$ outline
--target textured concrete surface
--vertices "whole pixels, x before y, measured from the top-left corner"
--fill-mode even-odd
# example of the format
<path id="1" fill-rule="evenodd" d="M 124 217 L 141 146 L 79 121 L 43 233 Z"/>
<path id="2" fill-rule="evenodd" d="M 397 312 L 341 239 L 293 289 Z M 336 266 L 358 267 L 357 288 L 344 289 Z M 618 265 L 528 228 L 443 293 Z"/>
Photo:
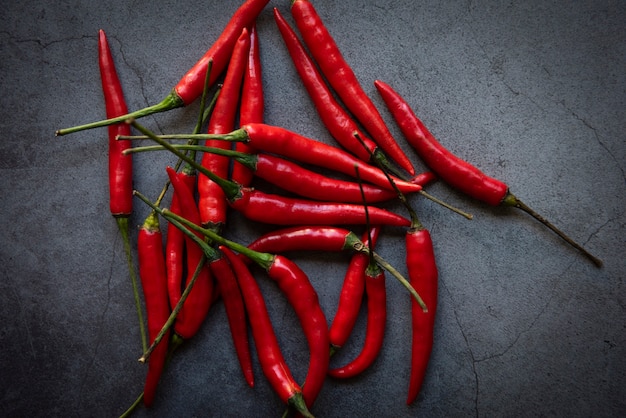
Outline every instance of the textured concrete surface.
<path id="1" fill-rule="evenodd" d="M 412 406 L 405 405 L 410 347 L 409 302 L 406 292 L 392 280 L 388 280 L 389 320 L 382 353 L 370 370 L 352 381 L 328 381 L 312 411 L 322 417 L 369 416 L 536 416 L 626 416 L 625 172 L 626 168 L 626 2 L 373 1 L 369 2 L 314 0 L 318 10 L 370 96 L 384 109 L 372 83 L 378 77 L 401 92 L 444 145 L 510 185 L 513 192 L 606 262 L 600 270 L 524 213 L 477 204 L 437 182 L 428 191 L 476 215 L 471 222 L 414 195 L 410 200 L 433 235 L 441 282 L 434 351 L 422 393 Z M 0 415 L 9 417 L 42 416 L 110 417 L 120 415 L 142 390 L 146 367 L 138 363 L 140 340 L 121 239 L 108 210 L 105 130 L 97 130 L 55 139 L 54 130 L 102 118 L 104 114 L 96 57 L 98 28 L 107 31 L 131 110 L 159 101 L 216 38 L 239 1 L 147 1 L 121 2 L 28 0 L 0 4 L 0 72 L 2 125 L 0 147 L 0 277 Z M 137 417 L 244 416 L 279 416 L 284 409 L 266 382 L 255 358 L 256 387 L 247 388 L 237 366 L 222 303 L 216 304 L 200 333 L 181 350 L 164 376 L 154 408 L 136 410 Z M 278 6 L 291 23 L 287 0 L 272 0 L 259 19 L 268 122 L 330 142 L 295 72 L 274 23 L 270 8 Z M 300 380 L 307 365 L 306 345 L 296 319 L 280 293 L 258 273 L 285 355 Z M 348 255 L 296 254 L 291 256 L 311 276 L 329 319 L 333 316 Z M 136 156 L 135 186 L 154 197 L 165 180 L 164 166 L 174 160 L 167 153 Z M 144 119 L 144 123 L 158 132 L 190 131 L 196 116 L 196 106 Z M 387 229 L 380 241 L 379 252 L 403 272 L 402 229 Z M 233 213 L 226 235 L 245 244 L 271 227 L 252 224 Z M 332 362 L 341 365 L 358 353 L 365 328 L 364 311 L 350 343 Z M 388 113 L 382 111 L 391 128 L 420 170 L 423 166 L 403 140 Z M 148 212 L 139 202 L 131 224 L 139 225 Z"/>

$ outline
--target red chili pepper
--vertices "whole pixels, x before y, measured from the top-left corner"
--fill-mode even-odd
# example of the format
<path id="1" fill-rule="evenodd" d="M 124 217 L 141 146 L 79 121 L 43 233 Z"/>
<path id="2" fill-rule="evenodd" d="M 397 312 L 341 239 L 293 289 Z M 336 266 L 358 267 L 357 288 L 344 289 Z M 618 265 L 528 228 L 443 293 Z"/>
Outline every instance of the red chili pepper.
<path id="1" fill-rule="evenodd" d="M 358 168 L 362 181 L 371 183 L 383 188 L 392 189 L 384 173 L 378 168 L 370 165 L 360 160 L 349 153 L 336 147 L 308 138 L 286 129 L 265 124 L 246 124 L 239 129 L 221 137 L 226 140 L 244 141 L 260 152 L 272 153 L 295 160 L 300 163 L 313 165 L 325 168 L 351 176 L 355 176 L 355 166 Z M 417 192 L 421 190 L 421 186 L 398 179 L 394 180 L 403 193 Z M 162 137 L 176 138 L 176 135 Z"/>
<path id="2" fill-rule="evenodd" d="M 147 315 L 148 330 L 150 342 L 154 340 L 167 320 L 170 314 L 168 299 L 164 256 L 162 242 L 162 236 L 156 213 L 152 212 L 147 218 L 139 231 L 137 244 L 139 269 Z M 148 371 L 144 388 L 144 404 L 149 407 L 153 404 L 158 382 L 165 366 L 168 346 L 168 337 L 166 336 L 153 351 L 148 363 Z"/>
<path id="3" fill-rule="evenodd" d="M 209 266 L 213 275 L 217 281 L 221 297 L 224 303 L 235 348 L 242 371 L 247 382 L 250 387 L 254 387 L 254 382 L 252 362 L 248 338 L 248 334 L 246 314 L 243 297 L 235 275 L 227 259 L 221 253 L 219 258 L 210 262 Z"/>
<path id="4" fill-rule="evenodd" d="M 344 345 L 351 333 L 358 316 L 365 289 L 365 275 L 370 259 L 368 254 L 358 252 L 353 255 L 345 275 L 339 299 L 337 311 L 329 329 L 329 334 L 332 353 Z M 369 247 L 374 248 L 369 242 L 370 235 L 375 244 L 381 228 L 376 227 L 372 227 L 369 232 L 365 232 L 361 240 Z"/>
<path id="5" fill-rule="evenodd" d="M 353 250 L 360 242 L 357 236 L 349 230 L 337 227 L 323 226 L 295 226 L 276 230 L 266 233 L 248 245 L 248 248 L 254 251 L 275 254 L 280 254 L 291 251 L 328 251 L 337 252 L 345 250 Z"/>
<path id="6" fill-rule="evenodd" d="M 265 375 L 272 387 L 283 402 L 293 406 L 300 411 L 307 411 L 302 395 L 302 389 L 295 380 L 283 356 L 274 331 L 261 290 L 248 268 L 235 253 L 225 246 L 219 246 L 221 250 L 229 261 L 234 271 L 242 293 L 249 316 L 252 333 L 260 364 Z"/>
<path id="7" fill-rule="evenodd" d="M 274 8 L 274 17 L 280 32 L 290 54 L 295 67 L 324 124 L 331 134 L 337 141 L 342 146 L 360 159 L 366 162 L 370 161 L 371 155 L 380 155 L 381 151 L 375 143 L 368 138 L 360 129 L 357 124 L 337 101 L 328 87 L 317 67 L 306 51 L 296 34 L 276 8 Z M 355 137 L 353 132 L 358 132 L 368 148 L 365 148 Z"/>
<path id="8" fill-rule="evenodd" d="M 335 41 L 317 13 L 313 5 L 308 0 L 294 0 L 291 6 L 291 12 L 304 42 L 326 78 L 346 106 L 363 125 L 384 152 L 410 174 L 414 175 L 415 171 L 412 164 L 394 139 L 377 109 L 363 89 L 353 71 L 343 57 Z"/>
<path id="9" fill-rule="evenodd" d="M 423 312 L 417 303 L 411 301 L 412 317 L 412 347 L 410 381 L 407 399 L 407 404 L 411 404 L 419 393 L 426 371 L 433 345 L 434 326 L 437 304 L 438 273 L 432 241 L 429 231 L 420 225 L 414 225 L 407 232 L 405 236 L 406 254 L 406 261 L 410 283 L 422 297 L 429 308 L 428 312 Z"/>
<path id="10" fill-rule="evenodd" d="M 195 335 L 204 321 L 211 305 L 214 290 L 213 280 L 208 267 L 204 266 L 176 319 L 174 330 L 178 335 L 185 339 L 189 339 Z M 200 225 L 199 213 L 191 192 L 187 186 L 172 168 L 168 166 L 167 171 L 175 193 L 178 195 L 182 216 L 194 223 Z M 188 282 L 196 269 L 199 263 L 203 261 L 205 255 L 203 250 L 189 238 L 185 238 L 187 256 L 187 268 Z M 182 289 L 178 288 L 178 299 Z M 201 238 L 200 233 L 195 234 Z"/>
<path id="11" fill-rule="evenodd" d="M 209 123 L 208 134 L 222 134 L 230 132 L 234 129 L 240 94 L 242 80 L 250 46 L 250 40 L 248 31 L 245 27 L 236 42 L 221 90 L 214 107 Z M 226 222 L 228 203 L 223 191 L 220 186 L 216 184 L 205 176 L 199 176 L 198 181 L 199 207 L 202 224 L 210 225 L 219 231 Z M 227 157 L 209 153 L 203 153 L 201 165 L 224 179 L 228 177 L 230 161 Z M 204 145 L 225 149 L 231 149 L 231 144 L 224 141 L 214 140 L 207 140 Z"/>
<path id="12" fill-rule="evenodd" d="M 132 188 L 133 175 L 132 156 L 123 154 L 125 150 L 131 148 L 131 142 L 126 140 L 117 140 L 117 135 L 130 135 L 130 126 L 125 123 L 113 125 L 108 126 L 109 202 L 110 212 L 114 216 L 123 239 L 139 322 L 142 344 L 145 350 L 147 342 L 134 265 L 131 251 L 129 218 L 132 213 L 133 187 Z M 114 117 L 127 113 L 127 108 L 122 87 L 117 72 L 105 32 L 101 29 L 99 33 L 98 50 L 99 66 L 107 118 Z"/>
<path id="13" fill-rule="evenodd" d="M 239 116 L 239 121 L 241 125 L 249 123 L 262 123 L 264 120 L 264 99 L 261 62 L 258 34 L 256 29 L 256 25 L 252 25 L 250 32 L 250 46 L 246 70 L 244 73 Z M 231 178 L 242 185 L 247 186 L 251 183 L 253 176 L 252 171 L 237 162 L 234 162 Z M 243 143 L 239 142 L 235 144 L 235 149 L 240 152 L 251 152 L 252 148 Z"/>
<path id="14" fill-rule="evenodd" d="M 375 361 L 382 347 L 386 325 L 386 299 L 385 276 L 384 272 L 374 263 L 369 263 L 364 271 L 365 279 L 365 292 L 367 296 L 367 323 L 365 340 L 361 351 L 359 355 L 349 363 L 339 368 L 330 369 L 328 373 L 331 376 L 337 378 L 348 378 L 353 377 L 361 373 L 365 370 Z M 372 238 L 374 244 L 376 243 L 373 236 Z"/>
<path id="15" fill-rule="evenodd" d="M 487 175 L 476 167 L 458 157 L 442 146 L 428 130 L 403 98 L 387 84 L 377 79 L 375 85 L 406 138 L 426 164 L 442 179 L 456 189 L 474 198 L 494 206 L 502 205 L 515 207 L 523 210 L 545 225 L 569 244 L 580 251 L 592 261 L 598 267 L 602 267 L 602 261 L 594 256 L 521 201 L 509 191 L 509 187 L 503 182 Z"/>
<path id="16" fill-rule="evenodd" d="M 270 0 L 246 0 L 235 12 L 218 38 L 211 47 L 191 69 L 183 76 L 170 93 L 159 103 L 137 111 L 117 117 L 56 131 L 57 136 L 122 122 L 129 118 L 134 119 L 188 105 L 202 95 L 209 61 L 213 61 L 213 67 L 210 77 L 211 85 L 226 67 L 230 59 L 235 44 L 243 28 L 250 26 Z"/>
<path id="17" fill-rule="evenodd" d="M 232 208 L 238 211 L 251 220 L 280 225 L 307 224 L 323 224 L 327 225 L 346 224 L 362 224 L 366 222 L 365 211 L 362 205 L 327 202 L 319 202 L 267 194 L 255 189 L 245 188 L 234 182 L 222 178 L 203 168 L 170 144 L 133 120 L 132 126 L 186 162 L 190 163 L 200 172 L 221 186 Z M 392 212 L 376 207 L 369 208 L 371 224 L 383 225 L 408 226 L 411 221 Z M 406 183 L 412 186 L 420 188 L 421 186 Z"/>
<path id="18" fill-rule="evenodd" d="M 179 229 L 168 224 L 167 229 L 165 252 L 166 270 L 167 272 L 168 292 L 170 300 L 170 307 L 173 309 L 180 299 L 183 286 L 183 278 L 185 267 L 185 256 L 184 252 L 185 244 L 185 237 L 183 232 Z M 190 190 L 195 190 L 196 176 L 182 171 L 177 176 L 185 183 Z M 178 193 L 173 193 L 170 206 L 170 210 L 175 213 L 184 216 L 180 206 Z"/>

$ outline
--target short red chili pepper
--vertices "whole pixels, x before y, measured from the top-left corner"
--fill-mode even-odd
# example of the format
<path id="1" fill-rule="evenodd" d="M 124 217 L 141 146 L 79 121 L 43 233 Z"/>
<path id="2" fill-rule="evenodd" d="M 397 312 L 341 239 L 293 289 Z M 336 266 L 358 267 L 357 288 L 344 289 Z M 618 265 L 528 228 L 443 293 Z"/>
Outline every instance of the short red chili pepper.
<path id="1" fill-rule="evenodd" d="M 145 350 L 147 342 L 134 265 L 131 251 L 129 218 L 132 213 L 133 205 L 133 189 L 132 185 L 133 173 L 132 156 L 123 154 L 125 150 L 131 148 L 130 141 L 116 139 L 118 135 L 130 135 L 130 129 L 128 124 L 123 123 L 108 126 L 108 140 L 109 202 L 110 212 L 114 216 L 123 239 L 138 317 L 142 342 Z M 107 118 L 114 117 L 127 113 L 127 106 L 125 101 L 123 89 L 118 76 L 113 58 L 105 32 L 100 29 L 98 44 L 98 59 Z"/>
<path id="2" fill-rule="evenodd" d="M 602 267 L 602 261 L 593 255 L 525 204 L 510 192 L 508 186 L 503 182 L 487 175 L 476 167 L 458 157 L 442 146 L 428 130 L 403 98 L 387 84 L 377 79 L 375 85 L 406 138 L 426 164 L 442 179 L 453 187 L 469 196 L 493 206 L 499 205 L 516 207 L 523 210 L 542 223 L 573 247 L 580 251 L 598 267 Z"/>
<path id="3" fill-rule="evenodd" d="M 249 123 L 263 123 L 264 119 L 264 98 L 261 61 L 258 35 L 256 25 L 253 24 L 250 31 L 250 46 L 246 70 L 244 73 L 239 115 L 239 123 L 242 125 Z M 253 177 L 252 171 L 241 164 L 235 161 L 233 167 L 231 178 L 235 181 L 244 186 L 249 186 Z M 235 144 L 235 150 L 242 152 L 251 152 L 253 148 L 243 143 L 239 142 Z"/>
<path id="4" fill-rule="evenodd" d="M 248 268 L 232 250 L 225 246 L 219 246 L 220 250 L 225 254 L 231 265 L 241 289 L 250 320 L 251 328 L 260 364 L 264 373 L 270 384 L 282 401 L 302 412 L 307 410 L 302 394 L 302 390 L 300 386 L 295 380 L 283 356 L 261 291 L 256 281 Z"/>
<path id="5" fill-rule="evenodd" d="M 325 26 L 313 5 L 307 0 L 294 0 L 291 5 L 291 12 L 304 42 L 329 83 L 349 110 L 361 123 L 380 147 L 384 150 L 386 154 L 411 175 L 416 174 L 412 163 L 394 139 L 380 114 L 373 103 L 364 91 L 352 69 L 343 57 L 334 39 Z"/>
<path id="6" fill-rule="evenodd" d="M 242 80 L 250 46 L 249 32 L 245 27 L 237 40 L 233 51 L 222 87 L 212 112 L 208 128 L 208 134 L 222 134 L 230 132 L 234 129 L 240 94 Z M 222 188 L 205 176 L 199 176 L 198 181 L 199 207 L 202 224 L 209 225 L 219 231 L 226 222 L 228 204 Z M 202 166 L 223 178 L 227 178 L 229 174 L 230 161 L 227 157 L 210 153 L 204 153 L 201 160 Z M 230 149 L 232 145 L 224 141 L 214 140 L 207 140 L 204 145 L 225 149 Z"/>
<path id="7" fill-rule="evenodd" d="M 344 280 L 340 294 L 337 310 L 329 329 L 329 333 L 331 348 L 331 354 L 344 345 L 348 339 L 353 329 L 356 322 L 365 290 L 365 275 L 370 259 L 369 255 L 360 252 L 353 255 L 345 275 Z M 380 227 L 372 227 L 369 232 L 364 233 L 361 240 L 369 247 L 374 248 L 369 242 L 370 235 L 375 243 L 380 232 Z"/>
<path id="8" fill-rule="evenodd" d="M 290 54 L 295 67 L 307 91 L 313 102 L 322 121 L 331 134 L 337 141 L 342 146 L 360 159 L 366 162 L 370 161 L 372 155 L 388 167 L 393 167 L 388 162 L 387 158 L 379 147 L 361 131 L 358 125 L 336 99 L 324 80 L 316 65 L 307 52 L 295 33 L 278 10 L 274 7 L 274 17 L 280 32 Z M 358 132 L 366 147 L 354 137 L 354 132 Z"/>
<path id="9" fill-rule="evenodd" d="M 243 28 L 250 26 L 270 0 L 246 0 L 235 12 L 216 41 L 183 77 L 179 81 L 169 94 L 159 103 L 118 117 L 55 131 L 57 136 L 122 122 L 130 118 L 138 118 L 188 105 L 198 98 L 202 93 L 209 61 L 213 61 L 213 69 L 210 75 L 210 84 L 214 83 L 217 78 L 226 67 L 230 59 L 235 44 Z"/>
<path id="10" fill-rule="evenodd" d="M 174 331 L 184 339 L 189 339 L 197 333 L 205 319 L 211 305 L 214 289 L 213 280 L 209 269 L 206 265 L 201 271 L 176 320 Z M 188 187 L 171 167 L 167 167 L 167 171 L 175 192 L 178 196 L 182 216 L 199 226 L 200 220 L 197 206 Z M 203 260 L 205 255 L 203 250 L 189 238 L 185 238 L 187 257 L 187 275 L 189 280 L 197 267 Z M 177 296 L 179 300 L 181 291 L 179 287 Z"/>
<path id="11" fill-rule="evenodd" d="M 142 285 L 147 314 L 148 332 L 151 343 L 169 318 L 170 312 L 167 290 L 167 282 L 161 232 L 156 213 L 152 212 L 146 219 L 139 231 L 137 245 L 138 253 L 139 273 Z M 165 366 L 168 347 L 168 337 L 166 336 L 153 351 L 148 363 L 148 371 L 144 388 L 144 404 L 149 407 L 153 404 L 158 383 Z"/>

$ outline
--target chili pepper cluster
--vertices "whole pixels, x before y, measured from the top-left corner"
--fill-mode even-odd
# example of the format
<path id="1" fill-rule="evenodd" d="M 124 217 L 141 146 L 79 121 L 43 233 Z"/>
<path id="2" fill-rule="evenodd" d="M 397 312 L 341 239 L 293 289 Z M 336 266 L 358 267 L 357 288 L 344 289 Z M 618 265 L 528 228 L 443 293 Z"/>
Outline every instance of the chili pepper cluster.
<path id="1" fill-rule="evenodd" d="M 250 386 L 255 385 L 248 333 L 250 327 L 262 372 L 281 400 L 301 416 L 313 416 L 315 400 L 327 378 L 352 378 L 367 369 L 375 360 L 383 344 L 386 319 L 386 272 L 404 284 L 412 298 L 412 343 L 411 370 L 406 401 L 410 405 L 420 392 L 431 354 L 437 302 L 438 271 L 431 235 L 408 203 L 405 194 L 426 192 L 422 189 L 437 178 L 469 196 L 493 206 L 513 206 L 528 212 L 600 267 L 600 261 L 513 195 L 506 184 L 493 178 L 447 151 L 422 123 L 405 100 L 387 84 L 378 79 L 374 84 L 405 138 L 431 171 L 419 175 L 392 135 L 375 105 L 365 92 L 310 0 L 293 0 L 289 8 L 297 29 L 293 29 L 277 9 L 273 10 L 275 22 L 296 69 L 325 127 L 338 143 L 336 147 L 264 122 L 263 84 L 258 35 L 254 22 L 269 0 L 246 0 L 235 12 L 217 40 L 160 103 L 129 114 L 105 33 L 99 33 L 99 63 L 106 108 L 106 120 L 57 131 L 57 136 L 108 125 L 110 209 L 124 238 L 144 351 L 140 361 L 149 363 L 141 399 L 147 408 L 153 404 L 160 377 L 179 346 L 196 335 L 214 303 L 223 302 L 243 377 Z M 250 268 L 251 262 L 261 267 L 280 289 L 298 317 L 309 347 L 309 363 L 305 382 L 296 382 L 283 356 L 262 293 Z M 304 271 L 283 253 L 304 250 L 352 252 L 334 317 L 329 319 L 321 308 L 316 290 Z M 164 169 L 165 186 L 155 201 L 132 189 L 132 152 L 167 150 L 180 158 L 175 166 Z M 136 121 L 144 116 L 185 106 L 197 100 L 201 102 L 197 124 L 189 134 L 156 135 Z M 231 209 L 251 220 L 276 226 L 274 230 L 247 244 L 230 241 L 222 235 Z M 367 302 L 366 336 L 360 354 L 345 366 L 330 368 L 330 357 L 346 343 L 354 327 L 365 295 Z M 406 265 L 399 269 L 389 264 L 375 252 L 375 244 L 384 228 L 405 228 Z M 140 227 L 137 239 L 138 270 L 147 318 L 147 336 L 130 245 L 129 221 L 135 197 L 153 209 Z M 398 198 L 408 211 L 410 219 L 376 205 Z M 270 183 L 294 196 L 277 195 L 253 187 L 256 177 Z M 360 238 L 349 228 L 364 224 L 367 230 Z M 168 208 L 164 200 L 170 185 L 173 190 Z M 143 146 L 142 139 L 154 141 L 157 145 Z M 131 126 L 142 135 L 131 136 Z"/>

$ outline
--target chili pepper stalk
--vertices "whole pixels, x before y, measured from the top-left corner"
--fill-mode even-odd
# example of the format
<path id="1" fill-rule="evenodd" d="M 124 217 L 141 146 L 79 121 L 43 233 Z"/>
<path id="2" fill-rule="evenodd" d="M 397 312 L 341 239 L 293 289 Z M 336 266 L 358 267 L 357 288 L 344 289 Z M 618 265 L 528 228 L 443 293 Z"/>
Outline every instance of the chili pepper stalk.
<path id="1" fill-rule="evenodd" d="M 59 136 L 84 130 L 107 126 L 113 124 L 123 122 L 131 117 L 135 119 L 189 105 L 201 95 L 209 61 L 213 60 L 215 69 L 211 77 L 210 85 L 214 82 L 227 65 L 237 39 L 244 27 L 249 27 L 270 0 L 246 0 L 235 12 L 218 38 L 210 48 L 193 67 L 189 69 L 167 96 L 159 103 L 121 116 L 64 129 L 57 130 L 55 135 Z"/>

